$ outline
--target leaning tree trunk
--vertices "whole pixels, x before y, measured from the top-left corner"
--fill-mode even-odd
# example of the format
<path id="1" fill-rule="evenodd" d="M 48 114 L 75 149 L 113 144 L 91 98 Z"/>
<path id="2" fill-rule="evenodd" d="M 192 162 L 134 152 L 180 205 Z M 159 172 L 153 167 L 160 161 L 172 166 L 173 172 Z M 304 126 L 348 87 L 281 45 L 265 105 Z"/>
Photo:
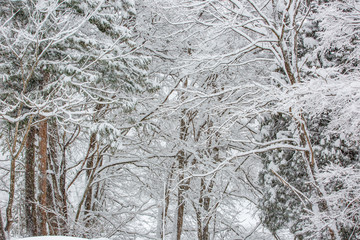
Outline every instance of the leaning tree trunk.
<path id="1" fill-rule="evenodd" d="M 35 128 L 31 127 L 28 134 L 26 143 L 25 162 L 25 210 L 26 232 L 26 236 L 36 236 L 38 231 L 37 232 L 36 209 L 35 186 L 35 132 Z"/>

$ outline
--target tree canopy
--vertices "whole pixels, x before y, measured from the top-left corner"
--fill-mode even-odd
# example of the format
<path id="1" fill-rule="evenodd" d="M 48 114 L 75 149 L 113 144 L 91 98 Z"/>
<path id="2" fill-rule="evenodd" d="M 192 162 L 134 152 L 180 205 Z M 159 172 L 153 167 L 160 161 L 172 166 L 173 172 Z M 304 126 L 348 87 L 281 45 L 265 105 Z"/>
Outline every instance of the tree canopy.
<path id="1" fill-rule="evenodd" d="M 0 207 L 0 240 L 8 240 L 13 237 L 28 237 L 49 235 L 117 239 L 281 239 L 360 239 L 359 217 L 360 85 L 358 77 L 360 5 L 355 1 L 253 0 L 85 0 L 1 0 L 0 5 Z"/>

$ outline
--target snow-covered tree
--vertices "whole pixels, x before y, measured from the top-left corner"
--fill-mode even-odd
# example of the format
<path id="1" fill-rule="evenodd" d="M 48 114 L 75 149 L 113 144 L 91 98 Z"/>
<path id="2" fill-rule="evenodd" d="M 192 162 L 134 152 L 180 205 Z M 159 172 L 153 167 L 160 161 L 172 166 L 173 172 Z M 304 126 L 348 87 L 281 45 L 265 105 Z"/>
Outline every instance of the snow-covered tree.
<path id="1" fill-rule="evenodd" d="M 26 141 L 29 144 L 36 139 L 30 129 L 38 127 L 39 142 L 35 157 L 30 155 L 28 159 L 39 158 L 40 162 L 39 169 L 42 173 L 39 201 L 41 207 L 37 208 L 40 213 L 40 234 L 47 234 L 47 224 L 51 225 L 50 215 L 46 213 L 47 209 L 53 210 L 63 218 L 67 217 L 61 213 L 61 204 L 66 204 L 66 200 L 57 200 L 59 205 L 54 209 L 47 205 L 50 195 L 46 193 L 48 188 L 61 195 L 65 195 L 66 187 L 64 182 L 56 184 L 49 175 L 49 171 L 56 175 L 54 179 L 66 179 L 65 173 L 66 165 L 66 158 L 57 158 L 57 141 L 61 132 L 76 129 L 81 126 L 83 130 L 90 129 L 97 134 L 96 129 L 107 127 L 96 116 L 105 117 L 106 109 L 122 108 L 127 110 L 132 104 L 132 94 L 146 90 L 149 86 L 145 80 L 147 66 L 149 59 L 137 53 L 137 46 L 132 39 L 131 30 L 135 14 L 134 3 L 127 1 L 4 1 L 1 11 L 1 33 L 0 37 L 1 59 L 1 117 L 10 128 L 9 136 L 8 157 L 11 161 L 9 201 L 7 208 L 7 231 L 9 232 L 13 221 L 12 210 L 14 199 L 16 166 Z M 27 181 L 36 182 L 28 176 Z M 29 183 L 26 187 L 35 186 Z M 56 186 L 62 188 L 55 191 Z M 51 226 L 50 230 L 57 227 Z"/>
<path id="2" fill-rule="evenodd" d="M 0 183 L 9 196 L 6 213 L 7 233 L 15 235 L 59 234 L 89 237 L 102 236 L 125 239 L 142 238 L 171 239 L 259 239 L 262 227 L 266 227 L 275 239 L 281 239 L 282 230 L 288 229 L 299 239 L 341 239 L 358 238 L 359 204 L 359 101 L 358 40 L 359 5 L 352 1 L 315 2 L 300 0 L 210 0 L 133 1 L 127 0 L 86 0 L 16 1 L 4 0 L 0 9 L 0 115 L 2 127 L 0 134 L 1 147 L 6 160 L 0 170 L 5 181 Z M 253 221 L 242 223 L 244 212 L 253 214 Z"/>
<path id="3" fill-rule="evenodd" d="M 359 156 L 357 128 L 351 121 L 358 122 L 355 111 L 357 102 L 357 82 L 354 78 L 357 74 L 356 59 L 352 58 L 357 52 L 357 28 L 356 23 L 357 15 L 356 4 L 348 2 L 330 2 L 328 3 L 312 3 L 313 10 L 309 16 L 304 22 L 304 27 L 299 36 L 299 53 L 302 64 L 302 82 L 281 91 L 276 95 L 280 96 L 277 109 L 286 113 L 288 108 L 295 112 L 301 112 L 306 123 L 314 157 L 317 163 L 317 167 L 313 174 L 318 190 L 310 186 L 304 189 L 306 180 L 298 181 L 304 176 L 301 172 L 302 166 L 301 162 L 297 165 L 287 163 L 283 158 L 290 154 L 283 151 L 272 156 L 267 156 L 265 169 L 269 170 L 276 168 L 283 179 L 276 181 L 280 176 L 265 175 L 263 182 L 267 181 L 268 197 L 265 201 L 263 206 L 267 209 L 264 217 L 270 220 L 271 213 L 275 214 L 269 224 L 275 228 L 290 224 L 294 233 L 305 236 L 310 239 L 317 238 L 322 239 L 345 238 L 354 237 L 358 231 L 356 227 L 357 216 L 351 224 L 347 220 L 339 218 L 339 211 L 345 211 L 345 207 L 334 208 L 332 201 L 337 201 L 328 196 L 338 196 L 339 203 L 345 201 L 348 205 L 353 200 L 343 200 L 338 193 L 345 192 L 349 185 L 337 183 L 336 177 L 341 171 L 335 171 L 333 165 L 341 165 L 344 171 L 356 171 Z M 272 121 L 272 124 L 268 122 L 268 130 L 274 135 L 293 135 L 295 127 L 282 128 L 287 125 L 281 122 Z M 283 203 L 278 204 L 286 193 L 286 185 L 290 185 L 295 188 L 291 190 L 292 194 L 288 193 L 286 203 L 294 202 L 293 207 L 285 207 Z M 310 204 L 318 204 L 321 212 L 311 211 L 301 206 L 300 198 L 304 200 L 303 205 Z M 286 209 L 277 213 L 271 210 L 271 203 Z M 327 172 L 327 180 L 324 179 L 323 171 Z M 356 179 L 351 187 L 356 187 Z M 314 190 L 322 192 L 318 196 Z M 334 229 L 338 230 L 339 234 L 337 237 Z M 325 219 L 325 215 L 332 216 Z M 342 222 L 349 223 L 343 226 Z M 275 186 L 277 191 L 272 190 Z M 273 127 L 274 122 L 277 127 Z"/>
<path id="4" fill-rule="evenodd" d="M 158 238 L 191 238 L 208 239 L 212 237 L 244 237 L 251 235 L 252 229 L 242 229 L 240 224 L 232 221 L 241 218 L 241 211 L 235 208 L 245 203 L 256 204 L 256 192 L 246 178 L 248 165 L 235 162 L 236 157 L 228 162 L 237 150 L 248 149 L 235 139 L 229 140 L 235 135 L 243 140 L 248 133 L 246 123 L 250 118 L 238 123 L 236 115 L 239 108 L 231 104 L 236 102 L 240 105 L 248 100 L 244 95 L 253 96 L 256 92 L 256 86 L 240 86 L 247 83 L 244 79 L 261 68 L 252 67 L 250 72 L 242 71 L 247 67 L 235 64 L 231 67 L 218 63 L 218 58 L 233 50 L 235 46 L 219 43 L 230 38 L 239 40 L 238 45 L 244 44 L 236 33 L 230 32 L 214 41 L 204 44 L 208 39 L 217 34 L 223 26 L 221 23 L 213 28 L 209 28 L 201 22 L 207 20 L 211 6 L 206 4 L 193 8 L 190 2 L 173 1 L 175 2 L 158 2 L 163 8 L 152 13 L 154 18 L 149 27 L 153 29 L 155 38 L 148 37 L 144 47 L 150 52 L 154 53 L 154 62 L 159 63 L 154 67 L 162 71 L 155 72 L 164 90 L 159 92 L 160 99 L 155 112 L 148 117 L 150 126 L 152 123 L 155 134 L 147 151 L 154 153 L 149 155 L 155 166 L 166 172 L 156 173 L 162 178 L 156 182 L 164 188 L 158 190 L 159 202 Z M 245 162 L 251 153 L 238 158 Z M 199 24 L 193 23 L 194 19 L 199 19 Z M 239 126 L 245 129 L 241 131 L 237 130 Z M 212 54 L 217 54 L 214 60 Z"/>

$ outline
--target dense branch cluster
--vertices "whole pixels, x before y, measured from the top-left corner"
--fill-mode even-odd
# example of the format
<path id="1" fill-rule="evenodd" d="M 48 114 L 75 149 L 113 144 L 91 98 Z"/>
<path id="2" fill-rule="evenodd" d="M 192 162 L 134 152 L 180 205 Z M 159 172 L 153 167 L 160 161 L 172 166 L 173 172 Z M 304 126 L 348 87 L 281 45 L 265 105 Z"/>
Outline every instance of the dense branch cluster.
<path id="1" fill-rule="evenodd" d="M 0 148 L 0 240 L 8 240 L 13 237 L 55 235 L 91 238 L 104 237 L 111 239 L 278 239 L 360 239 L 360 147 L 360 102 L 359 61 L 360 6 L 357 1 L 250 0 L 25 0 L 2 0 L 0 4 Z"/>

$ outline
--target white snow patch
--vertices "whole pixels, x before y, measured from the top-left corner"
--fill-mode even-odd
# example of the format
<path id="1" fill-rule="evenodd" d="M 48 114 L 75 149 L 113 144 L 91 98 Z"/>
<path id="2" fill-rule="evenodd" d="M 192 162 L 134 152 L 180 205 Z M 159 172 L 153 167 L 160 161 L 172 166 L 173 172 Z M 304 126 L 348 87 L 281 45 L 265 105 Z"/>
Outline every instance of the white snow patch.
<path id="1" fill-rule="evenodd" d="M 312 38 L 305 38 L 304 40 L 304 44 L 306 47 L 313 48 L 317 46 L 318 45 L 318 41 L 316 39 Z"/>
<path id="2" fill-rule="evenodd" d="M 278 165 L 274 164 L 276 163 L 270 162 L 269 166 L 269 170 L 270 169 L 277 172 L 278 170 L 279 172 L 279 168 Z"/>
<path id="3" fill-rule="evenodd" d="M 334 144 L 336 147 L 340 147 L 341 143 L 340 139 L 337 139 Z"/>
<path id="4" fill-rule="evenodd" d="M 39 237 L 34 237 L 22 238 L 12 239 L 15 240 L 108 240 L 110 239 L 104 238 L 100 238 L 88 239 L 75 237 L 59 236 L 37 236 Z"/>

